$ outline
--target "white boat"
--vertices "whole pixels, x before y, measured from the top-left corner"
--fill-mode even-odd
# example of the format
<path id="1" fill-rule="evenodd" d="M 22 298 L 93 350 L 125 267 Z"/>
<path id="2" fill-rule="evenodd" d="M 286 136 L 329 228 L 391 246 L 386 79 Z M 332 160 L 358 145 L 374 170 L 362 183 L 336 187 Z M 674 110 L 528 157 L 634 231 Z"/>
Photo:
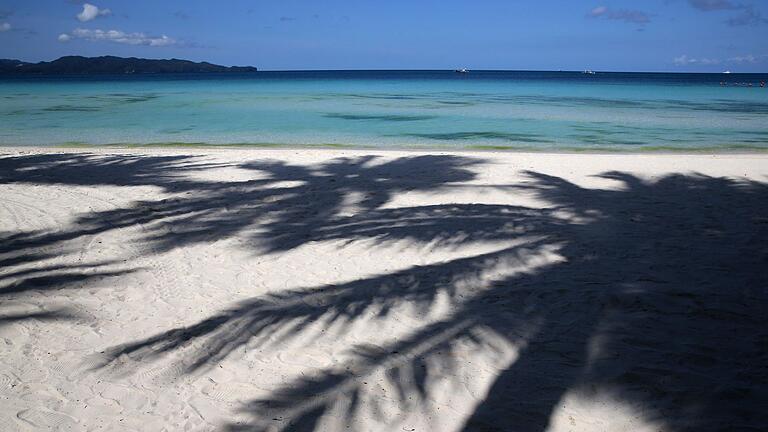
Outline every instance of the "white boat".
<path id="1" fill-rule="evenodd" d="M 594 75 L 595 73 L 595 72 L 591 70 L 585 70 L 582 72 L 583 74 Z"/>
<path id="2" fill-rule="evenodd" d="M 732 72 L 729 70 L 727 70 L 722 73 L 726 74 L 730 74 Z"/>
<path id="3" fill-rule="evenodd" d="M 454 70 L 454 72 L 459 73 L 468 73 L 468 70 L 464 68 L 460 68 L 462 69 L 458 69 Z"/>

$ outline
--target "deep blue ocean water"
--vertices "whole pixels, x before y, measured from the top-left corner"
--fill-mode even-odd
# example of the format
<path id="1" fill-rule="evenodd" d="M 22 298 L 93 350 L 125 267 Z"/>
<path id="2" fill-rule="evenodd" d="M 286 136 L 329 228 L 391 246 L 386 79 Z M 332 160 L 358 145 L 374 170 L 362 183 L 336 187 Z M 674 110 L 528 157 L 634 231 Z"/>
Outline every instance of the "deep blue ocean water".
<path id="1" fill-rule="evenodd" d="M 474 71 L 463 74 L 448 71 L 298 71 L 243 74 L 135 75 L 50 77 L 7 77 L 0 79 L 0 145 L 81 145 L 201 143 L 205 144 L 306 145 L 393 148 L 493 148 L 557 150 L 620 150 L 709 149 L 713 150 L 768 149 L 768 87 L 762 89 L 758 83 L 768 80 L 768 74 L 703 74 L 534 72 Z"/>

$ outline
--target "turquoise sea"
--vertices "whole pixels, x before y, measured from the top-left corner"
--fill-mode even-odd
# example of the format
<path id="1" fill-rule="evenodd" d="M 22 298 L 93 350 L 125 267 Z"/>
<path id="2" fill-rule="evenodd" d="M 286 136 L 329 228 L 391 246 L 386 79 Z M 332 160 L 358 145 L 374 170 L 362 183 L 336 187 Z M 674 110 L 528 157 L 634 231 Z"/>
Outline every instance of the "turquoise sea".
<path id="1" fill-rule="evenodd" d="M 140 76 L 8 77 L 0 78 L 0 145 L 200 144 L 303 145 L 395 148 L 498 148 L 552 150 L 711 150 L 768 149 L 768 87 L 760 88 L 759 81 L 768 81 L 768 74 L 689 74 L 532 72 L 472 71 L 464 75 L 450 71 L 306 71 L 229 74 Z"/>

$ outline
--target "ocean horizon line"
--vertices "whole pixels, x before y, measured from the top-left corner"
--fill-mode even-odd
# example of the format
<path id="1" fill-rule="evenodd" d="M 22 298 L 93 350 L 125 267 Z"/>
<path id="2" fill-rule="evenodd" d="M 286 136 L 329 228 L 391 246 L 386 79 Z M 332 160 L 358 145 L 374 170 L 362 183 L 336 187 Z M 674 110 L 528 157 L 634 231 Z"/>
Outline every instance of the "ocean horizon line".
<path id="1" fill-rule="evenodd" d="M 737 144 L 722 144 L 710 146 L 696 146 L 680 147 L 660 145 L 647 145 L 627 147 L 556 145 L 542 147 L 518 145 L 483 144 L 478 143 L 452 147 L 435 145 L 416 144 L 404 142 L 399 145 L 389 145 L 385 147 L 373 145 L 346 143 L 305 143 L 233 142 L 156 142 L 142 143 L 116 142 L 95 144 L 84 142 L 71 142 L 47 146 L 33 146 L 18 144 L 3 145 L 4 147 L 15 148 L 102 149 L 149 149 L 153 148 L 168 149 L 292 149 L 389 151 L 458 153 L 471 152 L 494 152 L 552 154 L 690 154 L 768 154 L 768 148 L 759 145 Z"/>
<path id="2" fill-rule="evenodd" d="M 551 69 L 482 69 L 466 68 L 466 72 L 503 72 L 507 73 L 511 72 L 534 73 L 583 73 L 587 71 L 598 73 L 641 74 L 668 74 L 691 75 L 733 74 L 748 75 L 761 75 L 768 74 L 768 70 L 761 72 L 736 72 L 732 71 L 710 72 L 659 71 L 606 70 L 600 69 L 563 69 L 559 70 Z M 445 68 L 421 68 L 411 69 L 389 68 L 342 68 L 338 69 L 334 68 L 330 69 L 270 69 L 259 67 L 258 71 L 247 73 L 276 72 L 454 72 L 465 67 Z"/>
<path id="3" fill-rule="evenodd" d="M 759 72 L 742 72 L 729 70 L 717 72 L 685 71 L 648 71 L 593 69 L 587 68 L 581 69 L 491 69 L 458 67 L 452 68 L 415 68 L 411 69 L 393 68 L 336 68 L 304 69 L 273 69 L 258 67 L 258 71 L 234 72 L 192 72 L 162 73 L 166 75 L 201 75 L 205 74 L 218 75 L 228 74 L 233 75 L 245 75 L 265 73 L 289 73 L 300 72 L 304 73 L 347 72 L 456 72 L 460 69 L 464 69 L 469 73 L 577 73 L 582 74 L 587 71 L 591 73 L 602 74 L 677 75 L 768 75 L 768 70 Z M 80 75 L 75 73 L 62 74 L 58 73 L 35 73 L 26 76 L 63 75 Z M 90 74 L 93 75 L 124 75 L 116 73 Z M 160 73 L 137 73 L 137 75 L 152 75 Z M 20 76 L 23 74 L 6 74 L 11 77 Z M 4 75 L 0 75 L 1 80 Z"/>

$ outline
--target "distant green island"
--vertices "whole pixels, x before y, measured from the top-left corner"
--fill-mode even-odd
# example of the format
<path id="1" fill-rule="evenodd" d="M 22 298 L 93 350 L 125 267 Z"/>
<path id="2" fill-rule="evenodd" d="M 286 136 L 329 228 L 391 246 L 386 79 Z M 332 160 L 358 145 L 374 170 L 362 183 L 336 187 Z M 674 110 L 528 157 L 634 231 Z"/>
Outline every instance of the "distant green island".
<path id="1" fill-rule="evenodd" d="M 5 75 L 65 75 L 88 74 L 156 74 L 179 73 L 241 73 L 256 72 L 258 68 L 249 66 L 236 66 L 228 67 L 205 62 L 193 62 L 188 60 L 174 59 L 163 59 L 125 58 L 113 56 L 90 57 L 76 56 L 65 56 L 49 62 L 30 63 L 12 59 L 0 59 L 0 74 Z"/>

